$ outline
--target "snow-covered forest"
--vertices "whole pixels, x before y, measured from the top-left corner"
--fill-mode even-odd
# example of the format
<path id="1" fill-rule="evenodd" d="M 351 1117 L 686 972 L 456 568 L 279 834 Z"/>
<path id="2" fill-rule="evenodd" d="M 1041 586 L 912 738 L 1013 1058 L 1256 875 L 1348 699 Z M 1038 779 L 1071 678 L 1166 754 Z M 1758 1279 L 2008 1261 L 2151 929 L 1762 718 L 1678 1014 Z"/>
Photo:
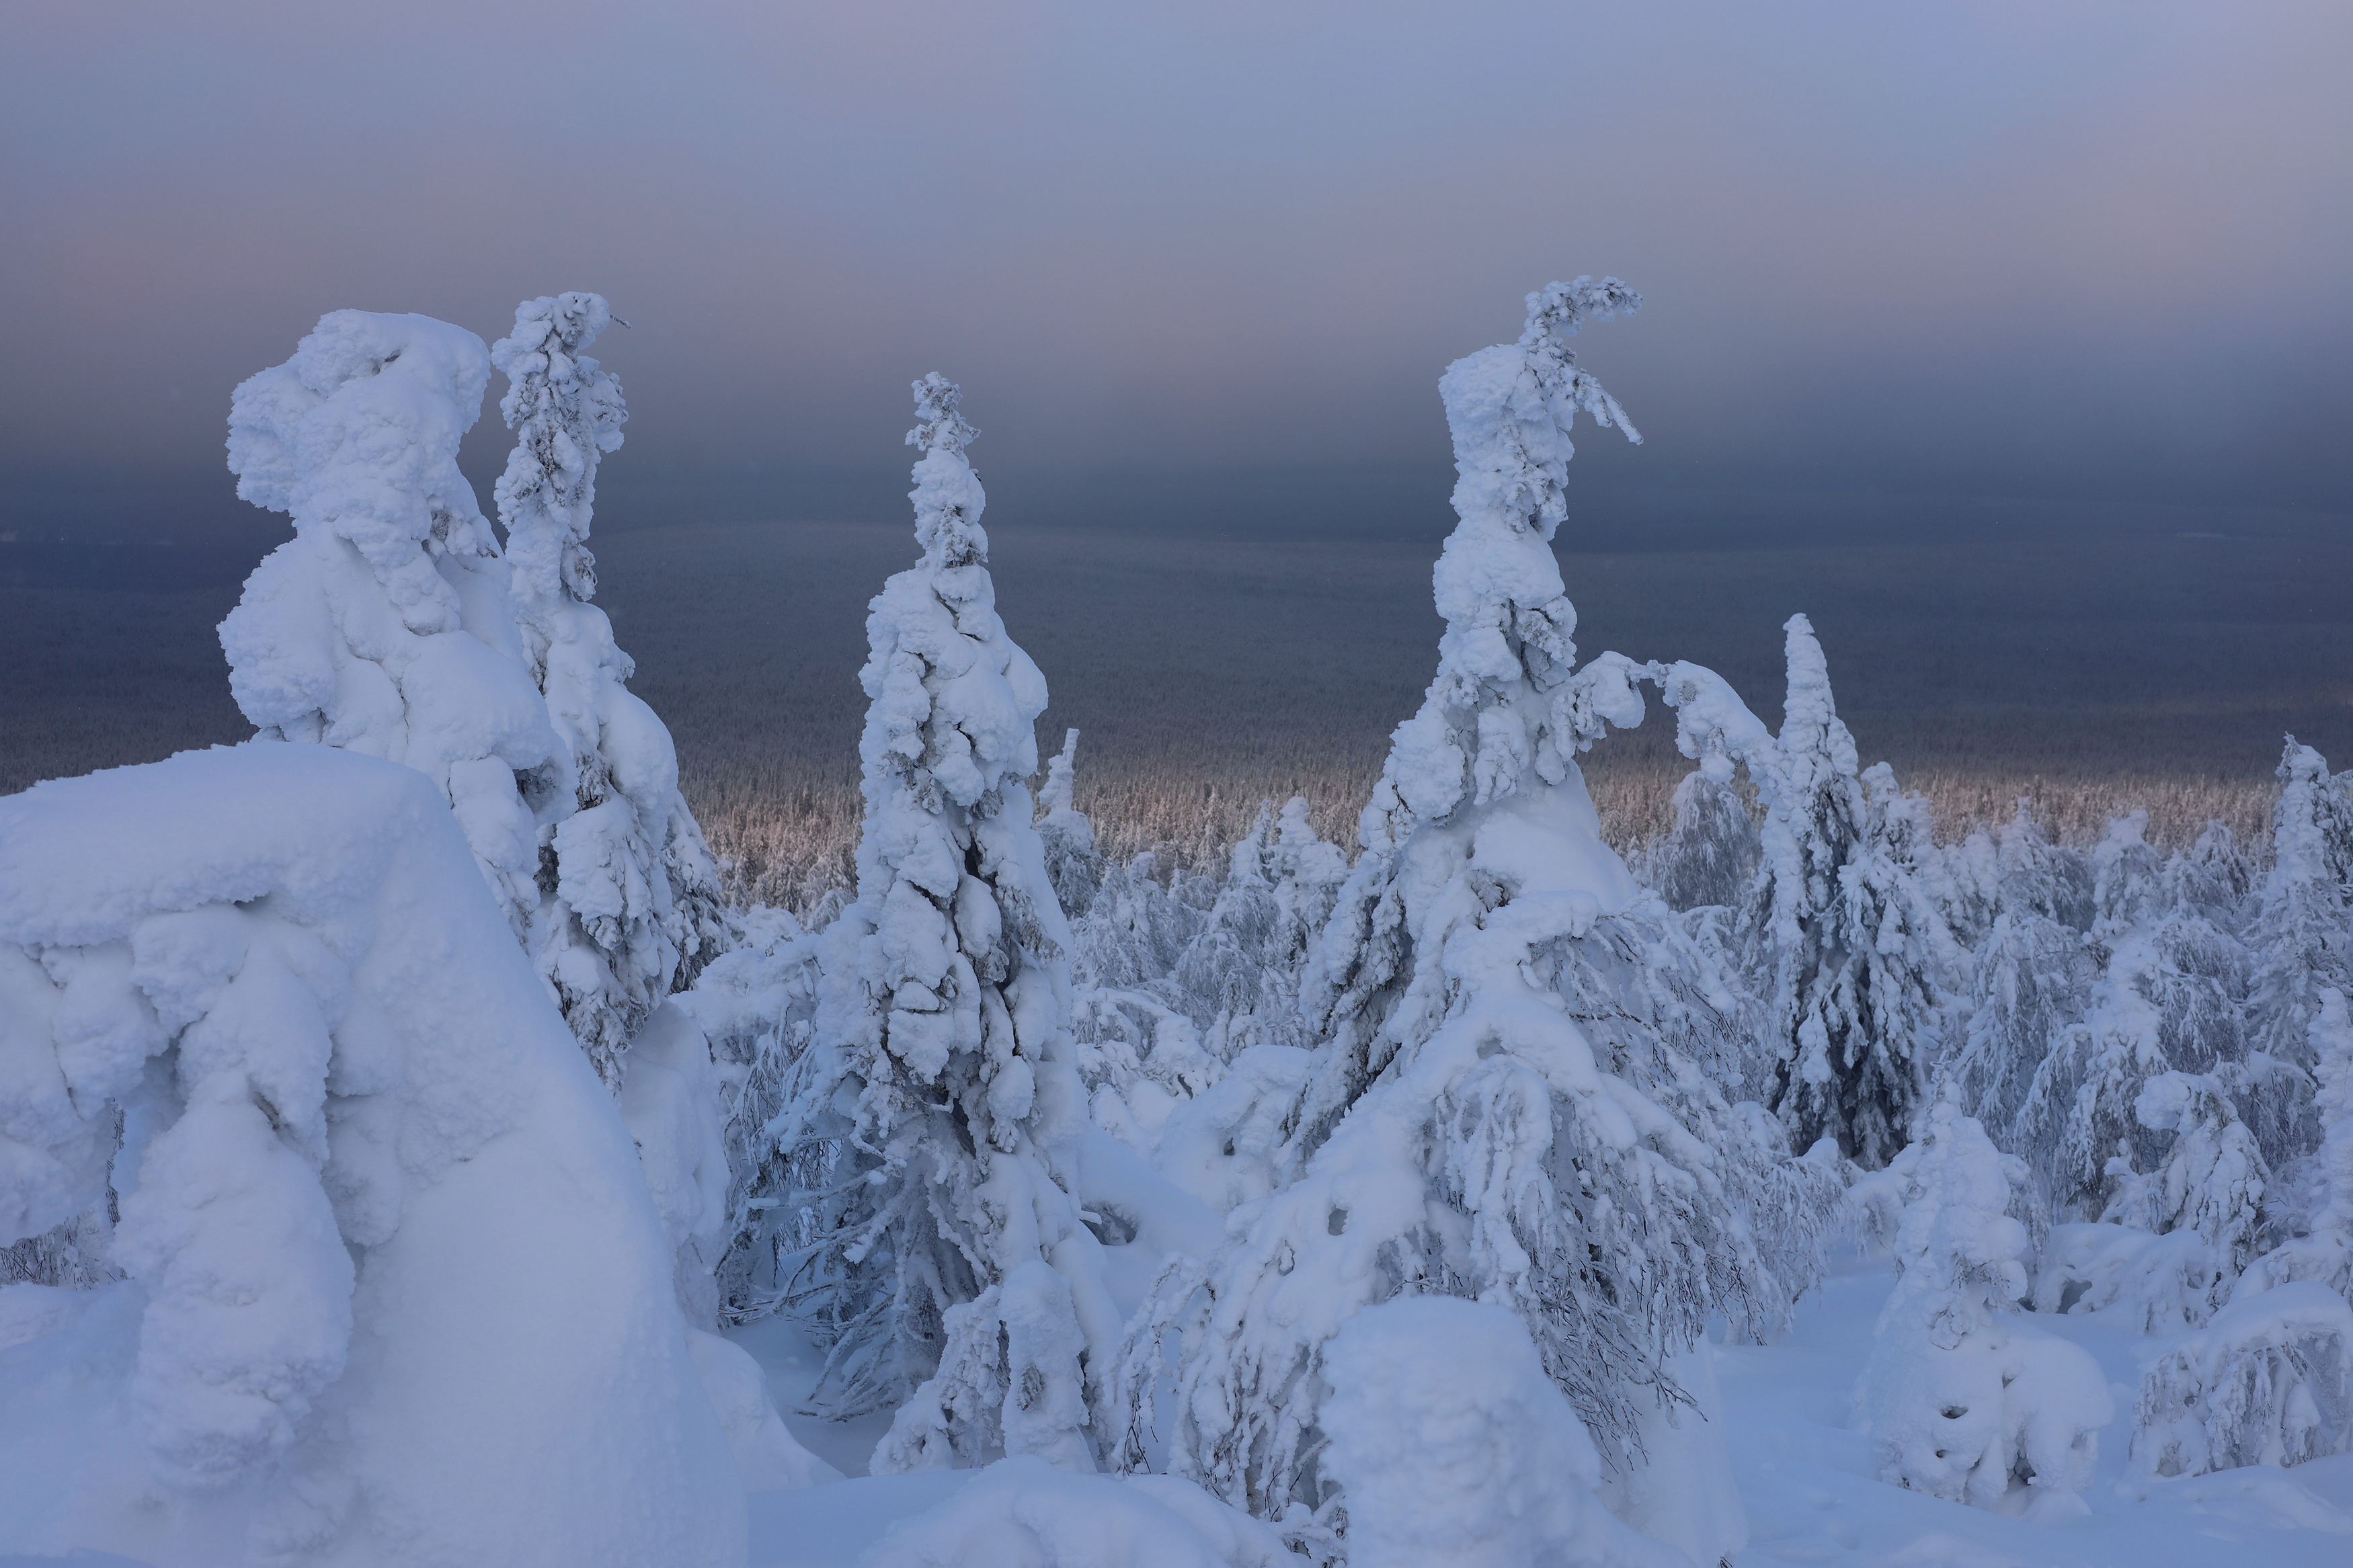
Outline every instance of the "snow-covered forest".
<path id="1" fill-rule="evenodd" d="M 497 342 L 431 318 L 338 310 L 229 399 L 227 458 L 242 499 L 291 521 L 218 635 L 251 742 L 45 784 L 0 801 L 0 1559 L 181 1564 L 869 1564 L 875 1568 L 1637 1568 L 1757 1564 L 2342 1563 L 2353 1551 L 2353 774 L 2286 736 L 2268 840 L 2215 826 L 2175 849 L 2126 813 L 2087 846 L 2052 834 L 2033 807 L 1956 842 L 1839 719 L 1839 652 L 1787 605 L 1784 689 L 1744 692 L 1698 663 L 1583 649 L 1554 538 L 1577 523 L 1573 439 L 1642 439 L 1578 352 L 1641 299 L 1614 278 L 1533 292 L 1520 337 L 1456 360 L 1438 384 L 1459 480 L 1431 589 L 1445 631 L 1352 837 L 1323 837 L 1303 799 L 1270 800 L 1216 857 L 1108 854 L 1078 799 L 1090 754 L 997 604 L 965 389 L 936 373 L 913 384 L 913 557 L 869 605 L 855 885 L 790 910 L 737 900 L 681 791 L 676 750 L 600 605 L 592 536 L 599 466 L 624 447 L 622 385 L 591 353 L 615 318 L 595 293 L 529 300 Z M 1688 761 L 1666 832 L 1626 855 L 1606 843 L 1579 761 L 1651 716 Z M 513 447 L 486 517 L 457 459 L 496 376 Z"/>

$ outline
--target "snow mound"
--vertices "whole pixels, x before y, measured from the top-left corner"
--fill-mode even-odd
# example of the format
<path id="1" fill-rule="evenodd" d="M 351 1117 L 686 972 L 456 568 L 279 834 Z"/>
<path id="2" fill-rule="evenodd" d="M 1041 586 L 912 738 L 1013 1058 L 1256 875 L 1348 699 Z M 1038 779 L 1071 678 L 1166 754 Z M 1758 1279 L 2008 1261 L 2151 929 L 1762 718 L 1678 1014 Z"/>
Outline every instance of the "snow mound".
<path id="1" fill-rule="evenodd" d="M 860 1559 L 861 1568 L 1268 1568 L 1302 1563 L 1269 1527 L 1224 1504 L 1187 1481 L 1166 1477 L 1112 1478 L 1071 1475 L 1026 1454 L 991 1464 L 947 1501 L 897 1527 Z"/>
<path id="2" fill-rule="evenodd" d="M 1683 1568 L 1684 1554 L 1637 1534 L 1611 1515 L 1597 1494 L 1602 1466 L 1591 1438 L 1544 1368 L 1533 1342 L 1516 1315 L 1502 1307 L 1442 1297 L 1404 1298 L 1360 1311 L 1346 1322 L 1324 1352 L 1324 1372 L 1332 1387 L 1322 1412 L 1329 1444 L 1323 1465 L 1345 1493 L 1350 1568 Z"/>
<path id="3" fill-rule="evenodd" d="M 24 1548 L 122 1550 L 166 1567 L 252 1555 L 296 1563 L 731 1563 L 744 1553 L 743 1493 L 689 1348 L 670 1286 L 671 1255 L 628 1134 L 529 967 L 438 788 L 418 772 L 325 746 L 259 743 L 45 784 L 0 805 L 0 1212 L 9 1239 L 121 1193 L 116 1256 L 132 1279 L 73 1304 L 72 1320 L 6 1353 L 0 1381 L 0 1509 Z M 13 1296 L 5 1318 L 37 1333 L 56 1298 Z"/>

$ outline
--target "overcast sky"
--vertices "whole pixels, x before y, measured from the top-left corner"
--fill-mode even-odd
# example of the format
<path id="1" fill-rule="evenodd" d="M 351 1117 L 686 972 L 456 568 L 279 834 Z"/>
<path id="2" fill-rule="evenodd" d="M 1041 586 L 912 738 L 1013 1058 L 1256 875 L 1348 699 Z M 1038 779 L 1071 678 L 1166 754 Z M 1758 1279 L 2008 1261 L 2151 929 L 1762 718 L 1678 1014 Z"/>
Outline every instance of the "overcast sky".
<path id="1" fill-rule="evenodd" d="M 1638 4 L 132 4 L 82 0 L 14 12 L 0 74 L 0 310 L 9 328 L 0 392 L 0 468 L 35 478 L 83 466 L 216 465 L 230 386 L 280 359 L 324 310 L 423 310 L 497 337 L 522 296 L 594 288 L 635 324 L 599 344 L 634 412 L 618 468 L 865 468 L 901 462 L 909 379 L 934 367 L 965 383 L 983 472 L 1377 463 L 1444 457 L 1435 380 L 1449 359 L 1517 333 L 1524 293 L 1551 278 L 1614 272 L 1647 296 L 1641 317 L 1588 331 L 1582 356 L 1641 423 L 1649 445 L 1599 459 L 1600 477 L 1695 468 L 1766 481 L 2148 494 L 2179 487 L 2350 509 L 2353 6 L 2323 3 Z"/>

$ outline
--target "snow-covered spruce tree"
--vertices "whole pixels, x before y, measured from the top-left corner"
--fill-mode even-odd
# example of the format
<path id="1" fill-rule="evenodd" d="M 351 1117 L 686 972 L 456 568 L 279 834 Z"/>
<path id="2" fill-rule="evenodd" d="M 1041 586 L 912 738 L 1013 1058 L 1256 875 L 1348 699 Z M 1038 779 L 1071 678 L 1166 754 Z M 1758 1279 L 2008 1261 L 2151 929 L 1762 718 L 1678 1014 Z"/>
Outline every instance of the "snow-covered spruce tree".
<path id="1" fill-rule="evenodd" d="M 1677 911 L 1734 905 L 1749 886 L 1762 852 L 1758 827 L 1732 785 L 1714 780 L 1704 771 L 1694 770 L 1679 782 L 1672 797 L 1673 820 L 1671 828 L 1642 858 L 1643 879 Z"/>
<path id="2" fill-rule="evenodd" d="M 2317 1011 L 2309 1028 L 2318 1085 L 2315 1109 L 2324 1131 L 2313 1171 L 2316 1203 L 2306 1219 L 2304 1232 L 2254 1260 L 2240 1281 L 2240 1291 L 2249 1292 L 2296 1281 L 2316 1281 L 2353 1302 L 2353 1021 L 2344 992 L 2332 987 L 2319 992 Z"/>
<path id="3" fill-rule="evenodd" d="M 816 1031 L 775 1129 L 797 1182 L 769 1200 L 807 1227 L 789 1285 L 801 1320 L 828 1350 L 818 1403 L 842 1416 L 901 1405 L 874 1468 L 893 1472 L 1029 1452 L 1067 1468 L 1092 1469 L 1088 1400 L 1119 1327 L 1101 1282 L 1099 1249 L 1071 1195 L 1071 1165 L 1087 1110 L 1071 1058 L 1069 929 L 1049 880 L 1027 779 L 1038 769 L 1034 721 L 1046 704 L 1046 683 L 995 613 L 980 486 L 963 451 L 976 433 L 958 413 L 959 389 L 934 374 L 917 383 L 913 505 L 922 560 L 892 578 L 872 604 L 862 685 L 871 702 L 860 743 L 865 813 L 858 853 L 858 897 L 827 934 Z"/>
<path id="4" fill-rule="evenodd" d="M 1883 1479 L 1950 1500 L 2008 1511 L 2083 1507 L 2075 1495 L 2092 1477 L 2098 1433 L 2115 1413 L 2100 1367 L 2083 1349 L 2026 1325 L 2014 1312 L 2027 1288 L 2028 1232 L 2008 1211 L 2022 1165 L 1996 1151 L 1979 1124 L 1946 1098 L 1926 1112 L 1921 1138 L 1871 1183 L 1899 1185 L 1903 1205 L 1893 1247 L 1897 1284 L 1882 1315 L 1856 1399 Z"/>
<path id="5" fill-rule="evenodd" d="M 2104 1213 L 2126 1173 L 2154 1171 L 2165 1158 L 2169 1140 L 2136 1113 L 2139 1097 L 2151 1081 L 2168 1072 L 2200 1075 L 2224 1070 L 2244 1119 L 2248 1104 L 2277 1095 L 2276 1075 L 2250 1073 L 2244 1036 L 2245 952 L 2232 938 L 2193 911 L 2165 910 L 2147 923 L 2130 924 L 2130 910 L 2151 906 L 2128 886 L 2135 875 L 2103 878 L 2109 893 L 2098 922 L 2107 960 L 2093 991 L 2086 1021 L 2064 1031 L 2037 1068 L 2014 1125 L 2013 1146 L 2033 1169 L 2059 1219 L 2094 1219 Z M 2104 858 L 2104 870 L 2130 863 L 2141 843 L 2136 827 L 2105 841 L 2122 851 Z"/>
<path id="6" fill-rule="evenodd" d="M 1901 793 L 1885 763 L 1859 778 L 1854 742 L 1835 711 L 1825 659 L 1809 621 L 1801 614 L 1785 626 L 1788 681 L 1773 784 L 1767 795 L 1761 867 L 1748 896 L 1758 979 L 1772 995 L 1772 1042 L 1778 1059 L 1768 1104 L 1786 1122 L 1799 1149 L 1831 1136 L 1848 1157 L 1869 1169 L 1881 1166 L 1904 1146 L 1934 1051 L 1945 982 L 1958 956 L 1942 913 L 1942 873 L 1923 805 Z"/>
<path id="7" fill-rule="evenodd" d="M 2039 828 L 2022 799 L 2013 818 L 1993 841 L 1995 868 L 1991 924 L 1968 966 L 1963 1024 L 1951 1055 L 1936 1070 L 2002 1147 L 2015 1151 L 2015 1122 L 2026 1100 L 2037 1071 L 2057 1040 L 2084 1019 L 2100 967 L 2063 910 L 2088 921 L 2089 883 L 2071 886 L 2066 863 Z"/>
<path id="8" fill-rule="evenodd" d="M 667 994 L 688 984 L 725 940 L 716 866 L 679 791 L 675 747 L 664 724 L 625 684 L 635 665 L 615 644 L 607 616 L 591 602 L 596 586 L 589 539 L 599 458 L 619 447 L 626 413 L 617 380 L 584 353 L 612 318 L 606 300 L 594 293 L 570 292 L 520 304 L 512 333 L 491 346 L 491 359 L 511 382 L 500 408 L 518 440 L 496 489 L 524 655 L 562 745 L 556 799 L 545 813 L 526 947 L 593 1064 L 608 1085 L 620 1081 L 628 1042 Z"/>
<path id="9" fill-rule="evenodd" d="M 232 396 L 227 458 L 242 500 L 293 516 L 296 535 L 263 560 L 219 630 L 236 700 L 264 739 L 325 743 L 412 766 L 431 777 L 451 805 L 488 881 L 519 937 L 538 903 L 539 816 L 556 801 L 565 753 L 525 665 L 505 561 L 456 460 L 460 438 L 477 419 L 491 365 L 479 337 L 427 317 L 342 310 L 324 315 L 290 360 L 241 383 Z"/>
<path id="10" fill-rule="evenodd" d="M 1229 851 L 1228 871 L 1202 930 L 1181 955 L 1172 975 L 1179 1005 L 1203 1029 L 1222 1058 L 1261 1043 L 1293 1046 L 1308 1044 L 1296 1002 L 1300 977 L 1347 872 L 1346 858 L 1338 847 L 1323 841 L 1309 822 L 1305 799 L 1293 796 L 1278 817 L 1271 802 L 1263 804 L 1252 827 Z"/>
<path id="11" fill-rule="evenodd" d="M 1122 1371 L 1123 1466 L 1140 1468 L 1165 1437 L 1170 1468 L 1328 1551 L 1348 1505 L 1320 1459 L 1323 1349 L 1354 1311 L 1398 1295 L 1458 1295 L 1509 1307 L 1529 1329 L 1545 1367 L 1620 1471 L 1634 1468 L 1637 1439 L 1683 1397 L 1671 1367 L 1715 1310 L 1740 1321 L 1776 1315 L 1792 1281 L 1770 1275 L 1748 1218 L 1762 1161 L 1714 1085 L 1723 1039 L 1719 982 L 1600 839 L 1574 754 L 1609 722 L 1639 722 L 1638 668 L 1613 655 L 1574 668 L 1573 616 L 1548 541 L 1564 515 L 1569 422 L 1580 408 L 1612 425 L 1623 416 L 1567 352 L 1569 332 L 1639 302 L 1621 283 L 1582 279 L 1533 295 L 1524 337 L 1455 363 L 1440 383 L 1458 463 L 1457 525 L 1433 574 L 1445 631 L 1438 672 L 1419 714 L 1400 726 L 1360 830 L 1366 850 L 1343 889 L 1303 986 L 1309 1019 L 1324 1040 L 1282 1165 L 1296 1174 L 1229 1224 L 1227 1243 L 1205 1268 L 1177 1262 L 1134 1326 Z M 1164 1356 L 1177 1340 L 1173 1403 L 1158 1402 Z M 1154 1436 L 1155 1409 L 1174 1410 L 1176 1429 Z"/>
<path id="12" fill-rule="evenodd" d="M 1045 782 L 1039 793 L 1038 829 L 1043 845 L 1048 875 L 1067 918 L 1075 923 L 1085 916 L 1104 878 L 1105 868 L 1090 818 L 1075 805 L 1075 765 L 1079 730 L 1066 730 L 1063 748 L 1050 761 Z"/>
<path id="13" fill-rule="evenodd" d="M 2263 885 L 2259 912 L 2249 938 L 2255 966 L 2250 1006 L 2252 1044 L 2277 1059 L 2308 1070 L 2316 1064 L 2310 1048 L 2323 990 L 2353 991 L 2353 794 L 2316 751 L 2290 738 L 2277 771 L 2284 784 L 2274 814 L 2274 860 Z"/>

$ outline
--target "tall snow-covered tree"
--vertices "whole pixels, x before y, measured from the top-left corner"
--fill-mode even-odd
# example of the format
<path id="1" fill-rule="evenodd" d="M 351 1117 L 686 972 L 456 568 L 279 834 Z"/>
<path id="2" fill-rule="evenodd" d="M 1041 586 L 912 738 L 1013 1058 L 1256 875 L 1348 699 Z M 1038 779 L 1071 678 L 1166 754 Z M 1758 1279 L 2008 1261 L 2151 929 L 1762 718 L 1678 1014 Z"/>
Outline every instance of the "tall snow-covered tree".
<path id="1" fill-rule="evenodd" d="M 871 605 L 862 687 L 871 701 L 860 742 L 865 812 L 857 858 L 859 896 L 828 933 L 815 1033 L 776 1128 L 797 1183 L 773 1199 L 807 1227 L 792 1285 L 803 1321 L 828 1348 L 818 1401 L 841 1416 L 902 1405 L 874 1458 L 878 1470 L 904 1470 L 1027 1452 L 1071 1468 L 1093 1468 L 1087 1401 L 1120 1326 L 1101 1282 L 1099 1246 L 1071 1194 L 1076 1142 L 1087 1109 L 1071 1058 L 1070 931 L 1050 881 L 1027 779 L 1038 769 L 1034 723 L 1048 698 L 1042 675 L 1007 633 L 994 607 L 980 485 L 963 450 L 976 433 L 958 413 L 959 389 L 934 374 L 918 383 L 913 492 L 920 563 L 892 578 Z"/>
<path id="2" fill-rule="evenodd" d="M 1757 1151 L 1714 1086 L 1715 1058 L 1729 1047 L 1707 969 L 1606 845 L 1573 757 L 1609 723 L 1639 722 L 1638 668 L 1611 654 L 1577 668 L 1571 607 L 1548 542 L 1565 515 L 1570 424 L 1579 410 L 1622 427 L 1619 406 L 1576 363 L 1566 340 L 1587 321 L 1632 310 L 1640 301 L 1621 282 L 1582 279 L 1533 294 L 1522 339 L 1457 361 L 1440 383 L 1457 458 L 1459 521 L 1433 574 L 1445 621 L 1438 673 L 1418 714 L 1400 726 L 1360 830 L 1366 851 L 1341 894 L 1302 990 L 1321 1046 L 1287 1155 L 1288 1183 L 1232 1221 L 1225 1246 L 1205 1269 L 1172 1271 L 1134 1330 L 1121 1383 L 1130 1424 L 1122 1462 L 1145 1463 L 1164 1352 L 1178 1338 L 1170 1468 L 1311 1540 L 1347 1506 L 1319 1460 L 1322 1351 L 1352 1312 L 1398 1295 L 1445 1294 L 1509 1306 L 1529 1328 L 1545 1368 L 1622 1469 L 1643 1422 L 1683 1398 L 1670 1367 L 1712 1311 L 1771 1318 L 1803 1280 L 1773 1278 L 1747 1216 L 1773 1156 Z"/>
<path id="3" fill-rule="evenodd" d="M 2259 912 L 2249 938 L 2256 963 L 2250 1005 L 2253 1043 L 2274 1058 L 2309 1070 L 2315 1064 L 2310 1044 L 2324 990 L 2353 991 L 2353 793 L 2340 776 L 2332 776 L 2321 753 L 2289 738 L 2278 771 L 2284 785 L 2274 814 L 2273 863 L 2263 885 Z"/>
<path id="4" fill-rule="evenodd" d="M 565 754 L 527 668 L 510 592 L 510 570 L 456 460 L 460 438 L 477 419 L 491 362 L 475 334 L 427 317 L 343 310 L 324 315 L 290 360 L 241 383 L 232 398 L 227 457 L 241 499 L 292 516 L 296 534 L 260 563 L 219 631 L 237 701 L 264 739 L 323 743 L 410 765 L 431 777 L 451 805 L 484 875 L 519 937 L 538 903 L 539 823 L 558 797 Z"/>
<path id="5" fill-rule="evenodd" d="M 1904 1146 L 1934 1049 L 1943 977 L 1952 971 L 1957 952 L 1941 913 L 1936 847 L 1921 804 L 1901 793 L 1884 763 L 1859 777 L 1855 744 L 1835 710 L 1825 658 L 1807 617 L 1800 615 L 1785 626 L 1788 686 L 1762 837 L 1764 858 L 1749 897 L 1760 977 L 1771 986 L 1776 1064 L 1770 1102 L 1801 1148 L 1829 1135 L 1850 1158 L 1869 1168 L 1883 1165 Z"/>
<path id="6" fill-rule="evenodd" d="M 2323 990 L 2309 1030 L 2318 1087 L 2315 1110 L 2324 1131 L 2314 1171 L 2316 1201 L 2306 1219 L 2304 1233 L 2280 1244 L 2249 1266 L 2239 1289 L 2250 1292 L 2295 1281 L 2316 1281 L 2353 1302 L 2353 1017 L 2343 992 L 2332 987 Z"/>
<path id="7" fill-rule="evenodd" d="M 496 489 L 523 654 L 561 742 L 555 799 L 546 811 L 525 944 L 600 1077 L 618 1083 L 628 1041 L 665 996 L 688 984 L 724 941 L 717 868 L 679 790 L 675 747 L 662 721 L 626 687 L 634 662 L 616 646 L 607 616 L 592 603 L 597 583 L 588 545 L 600 456 L 619 447 L 626 412 L 617 380 L 584 352 L 612 320 L 606 300 L 593 293 L 570 292 L 522 302 L 512 334 L 491 346 L 491 358 L 511 383 L 500 407 L 518 440 Z"/>

